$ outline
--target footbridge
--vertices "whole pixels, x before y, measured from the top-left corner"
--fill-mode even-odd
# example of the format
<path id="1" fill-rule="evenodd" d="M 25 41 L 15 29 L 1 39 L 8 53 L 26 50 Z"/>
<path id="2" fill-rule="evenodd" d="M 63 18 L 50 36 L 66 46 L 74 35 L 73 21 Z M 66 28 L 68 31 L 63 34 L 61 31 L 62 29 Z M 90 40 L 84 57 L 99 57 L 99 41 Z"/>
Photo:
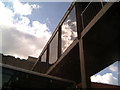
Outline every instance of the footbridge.
<path id="1" fill-rule="evenodd" d="M 91 76 L 102 70 L 110 65 L 116 61 L 120 60 L 120 12 L 119 7 L 120 9 L 120 3 L 118 2 L 103 2 L 98 2 L 73 2 L 63 17 L 53 33 L 51 37 L 47 43 L 39 56 L 37 61 L 33 67 L 32 70 L 37 72 L 46 74 L 66 79 L 70 80 L 75 81 L 77 85 L 84 89 L 90 89 L 92 86 L 90 79 Z"/>

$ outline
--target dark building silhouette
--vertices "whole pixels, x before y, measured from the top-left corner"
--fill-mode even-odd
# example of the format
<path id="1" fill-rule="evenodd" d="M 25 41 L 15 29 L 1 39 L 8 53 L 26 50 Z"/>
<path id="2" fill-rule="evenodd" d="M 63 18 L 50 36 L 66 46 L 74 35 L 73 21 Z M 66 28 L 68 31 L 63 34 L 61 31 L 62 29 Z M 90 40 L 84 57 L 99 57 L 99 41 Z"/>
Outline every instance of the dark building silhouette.
<path id="1" fill-rule="evenodd" d="M 37 59 L 38 58 L 36 58 L 29 56 L 27 60 L 18 58 L 16 58 L 13 56 L 0 54 L 0 55 L 2 58 L 2 64 L 5 64 L 13 66 L 20 68 L 27 69 L 27 70 L 31 70 L 31 69 L 35 63 Z"/>

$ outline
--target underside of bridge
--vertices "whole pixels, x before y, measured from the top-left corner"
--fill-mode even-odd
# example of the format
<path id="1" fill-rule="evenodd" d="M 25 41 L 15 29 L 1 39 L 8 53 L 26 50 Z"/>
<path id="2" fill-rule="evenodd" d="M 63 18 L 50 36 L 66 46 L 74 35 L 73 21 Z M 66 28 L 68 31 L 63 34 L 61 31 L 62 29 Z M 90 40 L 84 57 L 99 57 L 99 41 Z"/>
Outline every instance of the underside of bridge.
<path id="1" fill-rule="evenodd" d="M 119 7 L 120 9 L 120 3 L 114 3 L 107 11 L 93 26 L 82 38 L 83 42 L 84 57 L 86 64 L 86 70 L 87 74 L 90 74 L 87 76 L 91 76 L 102 70 L 107 67 L 113 63 L 118 60 L 120 60 L 120 42 L 120 12 Z M 63 54 L 61 59 L 59 63 L 53 68 L 52 69 L 49 73 L 51 75 L 59 77 L 64 78 L 75 81 L 75 82 L 79 83 L 81 82 L 80 61 L 80 56 L 79 49 L 81 49 L 81 47 L 79 44 L 80 40 L 76 40 L 73 42 L 77 43 L 75 45 L 71 45 L 66 51 L 68 51 L 68 53 Z"/>

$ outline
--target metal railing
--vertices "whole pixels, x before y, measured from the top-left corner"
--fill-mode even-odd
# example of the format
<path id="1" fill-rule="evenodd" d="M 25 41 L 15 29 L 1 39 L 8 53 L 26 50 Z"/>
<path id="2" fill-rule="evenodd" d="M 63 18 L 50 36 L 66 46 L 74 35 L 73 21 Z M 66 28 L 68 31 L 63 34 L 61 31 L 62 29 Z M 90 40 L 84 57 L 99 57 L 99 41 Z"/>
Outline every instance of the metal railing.
<path id="1" fill-rule="evenodd" d="M 56 63 L 59 58 L 71 44 L 73 40 L 74 41 L 78 36 L 77 35 L 78 35 L 77 28 L 77 23 L 75 19 L 76 19 L 76 12 L 72 10 L 76 10 L 75 7 L 75 2 L 73 2 L 67 11 L 62 19 L 53 33 L 51 37 L 45 46 L 43 50 L 38 58 L 37 62 L 34 65 L 32 69 L 33 70 L 39 72 L 46 73 L 49 68 L 55 63 Z M 80 17 L 82 21 L 81 22 L 83 29 L 87 26 L 94 17 L 101 9 L 105 4 L 106 3 L 104 3 L 100 0 L 100 2 L 92 2 L 92 1 L 88 3 L 88 4 L 84 9 L 82 12 L 81 14 L 80 12 L 81 17 Z M 68 44 L 64 49 L 64 45 L 62 44 L 67 42 L 68 39 L 71 42 L 69 43 L 68 41 Z M 40 69 L 41 62 L 45 62 L 44 67 L 43 67 Z M 68 36 L 63 34 L 68 33 L 71 35 Z M 46 71 L 41 71 L 41 69 L 43 69 Z M 73 26 L 75 27 L 70 27 L 69 25 Z M 75 37 L 74 34 L 76 34 L 76 35 Z M 74 18 L 74 20 L 71 19 Z M 44 59 L 41 58 L 45 57 L 44 58 Z M 52 63 L 50 62 L 51 60 L 52 62 Z M 72 16 L 73 14 L 73 18 Z M 65 26 L 66 24 L 66 28 Z M 65 31 L 66 30 L 68 31 Z"/>
<path id="2" fill-rule="evenodd" d="M 102 2 L 102 0 L 99 1 L 101 2 L 91 2 L 94 0 L 91 0 L 91 1 L 86 7 L 81 14 L 82 24 L 82 28 L 84 29 L 90 22 L 97 14 L 103 7 L 106 3 L 104 2 Z"/>
<path id="3" fill-rule="evenodd" d="M 51 66 L 52 64 L 55 63 L 57 60 L 61 56 L 61 53 L 62 53 L 62 42 L 61 42 L 63 40 L 61 38 L 62 35 L 61 35 L 62 34 L 61 31 L 63 31 L 61 30 L 61 27 L 63 24 L 65 20 L 68 17 L 69 14 L 75 5 L 75 2 L 73 2 L 58 25 L 57 28 L 55 30 L 52 35 L 51 37 L 45 46 L 40 55 L 38 58 L 37 62 L 34 65 L 32 69 L 34 71 L 40 72 L 40 68 L 39 68 L 40 62 L 41 62 L 41 59 L 45 52 L 48 52 L 46 53 L 46 60 L 42 60 L 45 61 L 46 64 L 45 64 L 45 67 L 43 67 L 43 69 L 46 68 L 46 70 L 45 71 L 47 71 L 48 68 L 49 68 L 49 64 Z M 50 63 L 50 61 L 53 61 L 49 59 L 53 59 L 53 58 L 56 59 L 56 60 L 55 59 L 53 63 Z M 53 52 L 52 50 L 55 50 L 56 49 L 57 52 Z M 53 54 L 54 56 L 50 55 L 51 53 L 55 53 L 55 54 Z M 55 47 L 51 48 L 52 45 L 54 45 Z M 55 41 L 55 37 L 58 39 Z M 54 42 L 54 44 L 51 43 Z M 55 43 L 57 41 L 57 43 Z M 54 44 L 56 44 L 55 46 Z M 48 67 L 47 69 L 46 67 Z M 52 45 L 51 45 L 52 44 Z M 51 56 L 51 57 L 50 56 Z M 51 65 L 50 64 L 51 64 Z M 45 72 L 44 73 L 45 73 Z"/>

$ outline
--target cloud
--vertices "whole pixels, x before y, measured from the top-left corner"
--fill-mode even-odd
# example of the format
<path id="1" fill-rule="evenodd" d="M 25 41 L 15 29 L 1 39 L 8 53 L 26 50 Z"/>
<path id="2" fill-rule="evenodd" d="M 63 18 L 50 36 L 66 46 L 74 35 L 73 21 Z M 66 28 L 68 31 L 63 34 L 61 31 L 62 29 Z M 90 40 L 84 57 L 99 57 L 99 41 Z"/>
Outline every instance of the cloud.
<path id="1" fill-rule="evenodd" d="M 77 28 L 76 25 L 77 27 L 76 23 L 76 19 L 75 16 L 76 18 L 75 13 L 75 8 L 73 8 L 71 12 L 68 16 L 64 22 L 62 26 L 62 52 L 64 52 L 70 45 L 77 37 Z"/>
<path id="2" fill-rule="evenodd" d="M 10 26 L 11 25 L 13 21 L 13 17 L 14 15 L 12 11 L 12 10 L 9 9 L 5 7 L 5 6 L 1 1 L 0 4 L 0 12 L 1 10 L 0 17 L 0 25 L 6 25 Z"/>
<path id="3" fill-rule="evenodd" d="M 65 21 L 62 26 L 62 52 L 64 52 L 68 47 L 75 39 L 77 36 L 76 22 L 69 19 Z"/>
<path id="4" fill-rule="evenodd" d="M 109 68 L 110 70 L 114 72 L 118 72 L 118 66 L 117 65 L 115 66 L 116 65 L 111 65 Z"/>
<path id="5" fill-rule="evenodd" d="M 25 32 L 21 32 L 17 30 L 15 29 L 17 28 L 10 28 L 7 30 L 3 30 L 2 33 L 2 52 L 4 53 L 13 55 L 19 57 L 23 58 L 27 58 L 27 56 L 31 55 L 37 57 L 38 57 L 42 49 L 47 41 L 47 37 L 45 36 L 39 37 L 39 38 L 29 34 L 23 33 Z"/>
<path id="6" fill-rule="evenodd" d="M 2 49 L 0 51 L 2 53 L 11 55 L 22 58 L 26 58 L 30 55 L 37 57 L 38 57 L 41 51 L 48 40 L 50 38 L 51 34 L 51 33 L 47 25 L 42 23 L 38 21 L 32 21 L 26 16 L 24 15 L 31 15 L 33 8 L 39 8 L 39 6 L 34 5 L 30 5 L 27 3 L 22 3 L 17 0 L 14 2 L 13 3 L 13 10 L 12 10 L 4 5 L 4 3 L 0 2 L 0 11 L 2 11 L 2 13 L 0 15 L 0 32 L 0 37 L 2 37 L 0 41 L 1 42 L 0 47 L 2 47 Z M 15 16 L 17 13 L 18 15 L 18 17 L 16 19 Z"/>
<path id="7" fill-rule="evenodd" d="M 106 83 L 107 84 L 118 85 L 118 79 L 115 77 L 114 77 L 112 73 L 107 73 L 103 75 L 99 75 L 101 74 L 91 76 L 91 81 L 93 82 Z"/>
<path id="8" fill-rule="evenodd" d="M 32 4 L 34 5 L 30 5 L 27 3 L 23 4 L 18 0 L 13 0 L 13 4 L 14 12 L 15 14 L 26 15 L 30 15 L 31 14 L 33 9 L 40 8 L 40 6 L 38 5 Z"/>
<path id="9" fill-rule="evenodd" d="M 32 25 L 28 25 L 30 24 L 30 20 L 26 17 L 22 16 L 21 18 L 22 19 L 17 22 L 19 23 L 14 24 L 17 29 L 18 30 L 24 32 L 24 33 L 32 35 L 37 37 L 41 37 L 46 36 L 49 40 L 49 38 L 51 35 L 51 33 L 49 29 L 46 24 L 43 24 L 38 21 L 32 21 Z"/>
<path id="10" fill-rule="evenodd" d="M 108 67 L 110 71 L 111 70 L 113 72 L 118 72 L 118 62 L 115 63 Z"/>
<path id="11" fill-rule="evenodd" d="M 46 18 L 46 22 L 49 24 L 51 24 L 51 20 L 50 22 L 49 18 Z"/>
<path id="12" fill-rule="evenodd" d="M 41 6 L 33 4 L 33 5 L 30 6 L 35 9 L 42 8 Z"/>

